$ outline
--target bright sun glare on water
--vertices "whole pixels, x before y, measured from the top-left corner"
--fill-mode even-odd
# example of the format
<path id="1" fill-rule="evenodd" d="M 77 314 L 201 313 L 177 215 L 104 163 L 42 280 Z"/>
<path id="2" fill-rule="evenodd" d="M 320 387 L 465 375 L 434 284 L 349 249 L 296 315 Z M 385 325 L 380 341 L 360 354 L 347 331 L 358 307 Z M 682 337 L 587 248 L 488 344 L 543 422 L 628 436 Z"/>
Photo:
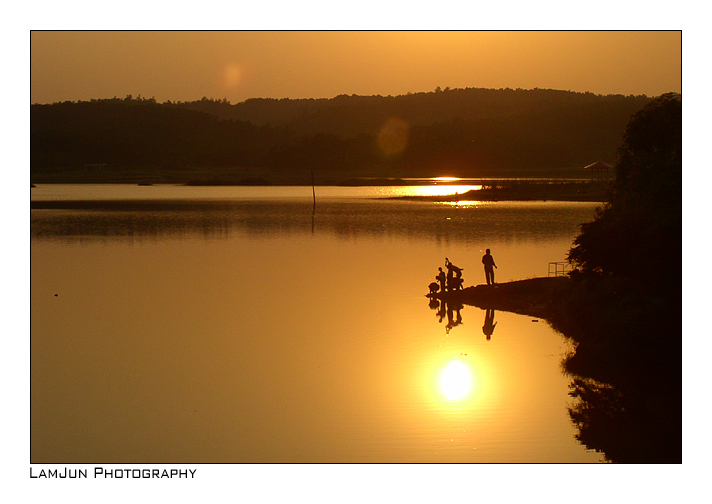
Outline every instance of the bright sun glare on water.
<path id="1" fill-rule="evenodd" d="M 460 361 L 454 360 L 447 365 L 440 376 L 440 388 L 443 394 L 450 400 L 460 400 L 466 397 L 470 391 L 472 383 L 470 372 L 467 366 Z"/>
<path id="2" fill-rule="evenodd" d="M 421 186 L 406 186 L 389 188 L 389 194 L 396 196 L 442 196 L 458 194 L 462 194 L 472 190 L 481 190 L 483 185 L 423 185 Z"/>

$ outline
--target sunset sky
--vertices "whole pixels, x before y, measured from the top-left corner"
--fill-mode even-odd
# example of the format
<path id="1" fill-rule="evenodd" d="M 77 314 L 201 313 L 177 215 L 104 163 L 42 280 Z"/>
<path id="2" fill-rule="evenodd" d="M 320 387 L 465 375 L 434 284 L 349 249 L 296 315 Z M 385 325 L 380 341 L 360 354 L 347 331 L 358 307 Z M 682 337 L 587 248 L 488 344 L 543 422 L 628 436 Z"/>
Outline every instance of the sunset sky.
<path id="1" fill-rule="evenodd" d="M 31 36 L 31 103 L 47 103 L 142 95 L 160 101 L 189 101 L 209 97 L 237 103 L 250 98 L 331 98 L 339 94 L 392 95 L 431 91 L 440 88 L 545 88 L 604 94 L 645 94 L 652 97 L 670 91 L 681 92 L 682 33 L 678 31 L 260 31 L 79 31 L 32 31 Z"/>

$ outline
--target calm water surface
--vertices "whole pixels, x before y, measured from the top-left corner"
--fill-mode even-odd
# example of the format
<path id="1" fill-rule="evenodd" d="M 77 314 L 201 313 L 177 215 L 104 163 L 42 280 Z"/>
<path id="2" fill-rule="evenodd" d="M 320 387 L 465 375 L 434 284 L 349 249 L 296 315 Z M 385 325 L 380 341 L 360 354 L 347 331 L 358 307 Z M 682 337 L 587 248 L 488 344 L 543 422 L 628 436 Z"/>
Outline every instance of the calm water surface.
<path id="1" fill-rule="evenodd" d="M 467 305 L 454 316 L 455 326 L 423 295 L 446 257 L 464 269 L 465 286 L 484 283 L 480 259 L 486 247 L 492 249 L 498 282 L 546 275 L 549 261 L 562 261 L 580 224 L 592 220 L 595 204 L 544 202 L 466 202 L 458 205 L 384 199 L 423 189 L 396 187 L 316 188 L 317 204 L 314 212 L 311 187 L 283 187 L 38 186 L 31 194 L 33 200 L 73 201 L 67 208 L 31 210 L 31 459 L 33 463 L 371 462 L 599 462 L 604 457 L 581 446 L 567 412 L 569 379 L 561 373 L 560 362 L 571 347 L 543 321 L 504 312 L 494 312 L 494 330 L 489 340 L 485 334 L 485 311 Z"/>

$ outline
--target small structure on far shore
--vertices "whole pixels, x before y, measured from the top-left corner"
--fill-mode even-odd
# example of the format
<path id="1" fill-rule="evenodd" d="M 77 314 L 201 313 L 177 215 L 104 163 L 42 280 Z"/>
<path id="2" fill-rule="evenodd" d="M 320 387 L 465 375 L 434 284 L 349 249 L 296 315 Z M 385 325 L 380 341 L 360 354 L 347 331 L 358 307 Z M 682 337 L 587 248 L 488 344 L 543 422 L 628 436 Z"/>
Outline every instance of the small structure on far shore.
<path id="1" fill-rule="evenodd" d="M 612 166 L 608 164 L 601 161 L 596 162 L 591 164 L 584 167 L 587 170 L 591 170 L 591 178 L 593 179 L 595 173 L 597 180 L 609 180 L 609 170 L 613 168 Z M 601 176 L 605 169 L 605 179 Z"/>

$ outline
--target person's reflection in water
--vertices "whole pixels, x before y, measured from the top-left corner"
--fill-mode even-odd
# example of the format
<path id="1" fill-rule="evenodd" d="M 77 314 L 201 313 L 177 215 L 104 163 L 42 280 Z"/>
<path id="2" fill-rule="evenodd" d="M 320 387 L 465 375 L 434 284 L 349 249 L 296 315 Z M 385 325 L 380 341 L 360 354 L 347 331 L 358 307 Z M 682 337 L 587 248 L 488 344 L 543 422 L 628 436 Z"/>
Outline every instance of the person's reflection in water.
<path id="1" fill-rule="evenodd" d="M 494 317 L 495 313 L 494 309 L 487 309 L 485 314 L 485 318 L 483 328 L 482 328 L 487 340 L 490 340 L 495 328 L 496 324 L 494 321 Z"/>
<path id="2" fill-rule="evenodd" d="M 438 322 L 441 323 L 446 315 L 447 307 L 447 303 L 444 301 L 440 301 L 439 308 L 440 308 L 437 313 L 436 316 L 440 317 L 439 318 Z"/>
<path id="3" fill-rule="evenodd" d="M 446 332 L 449 333 L 450 329 L 459 325 L 462 324 L 462 317 L 460 311 L 464 306 L 460 303 L 452 303 L 447 306 L 447 313 L 448 323 L 446 327 Z"/>
<path id="4" fill-rule="evenodd" d="M 440 307 L 440 303 L 438 299 L 434 297 L 430 297 L 432 298 L 429 298 L 429 308 L 432 310 L 438 310 Z"/>

